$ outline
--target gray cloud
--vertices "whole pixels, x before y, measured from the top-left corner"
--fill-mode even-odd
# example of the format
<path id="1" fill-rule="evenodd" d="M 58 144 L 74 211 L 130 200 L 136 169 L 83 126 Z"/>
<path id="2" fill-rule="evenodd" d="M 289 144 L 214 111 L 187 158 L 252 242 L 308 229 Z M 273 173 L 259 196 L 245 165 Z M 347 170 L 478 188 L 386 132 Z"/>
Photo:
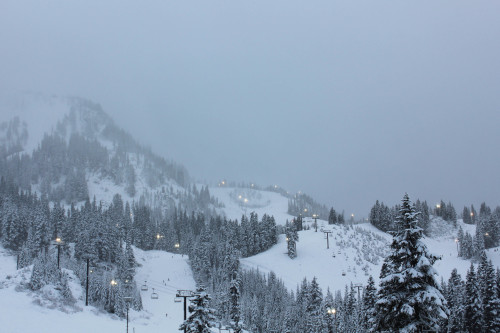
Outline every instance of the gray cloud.
<path id="1" fill-rule="evenodd" d="M 352 2 L 318 1 L 312 2 L 294 1 L 203 1 L 179 2 L 90 1 L 82 2 L 58 1 L 3 1 L 0 5 L 0 88 L 15 88 L 84 96 L 100 102 L 119 124 L 161 154 L 186 165 L 194 177 L 207 180 L 228 179 L 253 181 L 263 184 L 279 184 L 291 190 L 303 190 L 329 205 L 364 216 L 377 198 L 391 204 L 399 200 L 404 192 L 433 202 L 442 198 L 454 202 L 460 212 L 461 205 L 486 201 L 493 206 L 500 202 L 499 159 L 497 154 L 500 95 L 499 3 L 493 1 L 389 2 L 358 1 Z"/>

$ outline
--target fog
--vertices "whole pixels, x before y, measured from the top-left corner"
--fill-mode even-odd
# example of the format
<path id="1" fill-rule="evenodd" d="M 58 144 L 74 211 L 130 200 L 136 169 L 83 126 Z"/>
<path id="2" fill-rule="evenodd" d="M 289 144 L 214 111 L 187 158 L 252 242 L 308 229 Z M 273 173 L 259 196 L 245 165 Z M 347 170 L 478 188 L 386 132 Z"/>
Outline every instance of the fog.
<path id="1" fill-rule="evenodd" d="M 194 179 L 215 183 L 221 179 L 279 185 L 290 191 L 302 190 L 321 202 L 357 216 L 366 216 L 377 198 L 393 206 L 407 191 L 412 199 L 425 199 L 432 205 L 439 200 L 452 201 L 460 213 L 464 204 L 486 202 L 493 207 L 500 203 L 500 156 L 498 152 L 500 116 L 500 3 L 496 1 L 291 1 L 17 1 L 3 0 L 0 5 L 0 88 L 38 91 L 53 94 L 82 96 L 100 103 L 118 124 L 161 155 L 185 165 Z"/>

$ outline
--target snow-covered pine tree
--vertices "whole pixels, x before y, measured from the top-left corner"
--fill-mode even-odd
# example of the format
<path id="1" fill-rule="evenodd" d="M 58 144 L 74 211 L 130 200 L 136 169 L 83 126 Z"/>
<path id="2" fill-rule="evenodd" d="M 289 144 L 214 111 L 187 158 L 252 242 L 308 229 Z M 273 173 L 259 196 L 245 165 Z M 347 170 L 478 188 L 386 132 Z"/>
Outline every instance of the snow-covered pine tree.
<path id="1" fill-rule="evenodd" d="M 482 326 L 482 308 L 480 291 L 477 283 L 477 279 L 474 267 L 472 263 L 469 270 L 468 270 L 466 278 L 465 293 L 465 301 L 464 324 L 465 327 L 468 332 L 481 332 Z"/>
<path id="2" fill-rule="evenodd" d="M 296 228 L 292 225 L 287 226 L 286 230 L 286 234 L 287 246 L 288 256 L 292 259 L 297 258 L 296 242 L 298 242 L 299 237 Z"/>
<path id="3" fill-rule="evenodd" d="M 29 285 L 32 290 L 38 290 L 44 286 L 48 284 L 55 284 L 59 282 L 61 277 L 61 273 L 57 267 L 56 261 L 51 259 L 44 251 L 35 259 Z"/>
<path id="4" fill-rule="evenodd" d="M 483 287 L 481 295 L 483 308 L 483 325 L 484 332 L 489 333 L 493 333 L 500 332 L 500 324 L 499 320 L 498 315 L 500 308 L 500 303 L 496 291 L 496 278 L 494 269 L 491 261 L 487 261 L 484 268 Z"/>
<path id="5" fill-rule="evenodd" d="M 423 236 L 422 229 L 417 226 L 419 213 L 412 207 L 409 197 L 405 193 L 400 210 L 395 222 L 396 231 L 392 232 L 393 236 L 393 241 L 391 245 L 392 252 L 385 260 L 380 282 L 379 299 L 376 303 L 376 318 L 374 330 L 379 331 L 419 332 L 425 329 L 440 330 L 440 320 L 447 317 L 446 301 L 441 293 L 433 265 L 439 258 L 429 253 L 426 246 L 421 240 Z"/>
<path id="6" fill-rule="evenodd" d="M 306 331 L 312 333 L 321 333 L 321 306 L 323 299 L 322 292 L 317 281 L 316 277 L 314 277 L 308 287 L 307 294 L 306 317 Z"/>
<path id="7" fill-rule="evenodd" d="M 187 333 L 209 333 L 211 332 L 210 328 L 214 326 L 214 311 L 209 307 L 209 303 L 211 298 L 206 292 L 204 287 L 201 286 L 197 288 L 194 298 L 190 301 L 191 303 L 189 307 L 190 316 L 184 322 L 180 327 L 179 330 L 183 330 L 185 329 Z"/>
<path id="8" fill-rule="evenodd" d="M 375 315 L 375 304 L 377 300 L 377 292 L 374 280 L 371 274 L 368 279 L 367 284 L 363 291 L 362 310 L 362 314 L 363 328 L 368 332 L 373 325 Z"/>
<path id="9" fill-rule="evenodd" d="M 234 333 L 240 333 L 242 329 L 240 321 L 241 321 L 240 292 L 240 288 L 241 282 L 239 272 L 235 271 L 231 280 L 229 294 L 230 292 L 230 315 L 232 323 L 233 323 Z"/>
<path id="10" fill-rule="evenodd" d="M 324 298 L 322 314 L 322 332 L 333 333 L 334 331 L 334 325 L 335 315 L 336 314 L 331 311 L 334 309 L 334 301 L 333 296 L 331 292 L 328 287 L 327 292 L 325 298 Z"/>
<path id="11" fill-rule="evenodd" d="M 465 205 L 462 214 L 462 218 L 464 223 L 467 224 L 472 224 L 471 221 L 471 217 L 469 208 L 466 206 Z"/>
<path id="12" fill-rule="evenodd" d="M 448 320 L 448 332 L 462 332 L 464 329 L 464 306 L 463 302 L 464 288 L 464 284 L 461 278 L 456 269 L 453 269 L 450 278 L 448 282 L 447 302 L 450 313 Z"/>

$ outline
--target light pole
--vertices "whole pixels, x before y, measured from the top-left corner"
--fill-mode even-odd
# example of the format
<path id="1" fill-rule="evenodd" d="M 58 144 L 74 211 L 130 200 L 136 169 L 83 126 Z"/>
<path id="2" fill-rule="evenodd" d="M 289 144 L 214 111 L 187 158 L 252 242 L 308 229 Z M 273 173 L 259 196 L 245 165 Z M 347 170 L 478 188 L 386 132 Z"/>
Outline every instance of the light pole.
<path id="1" fill-rule="evenodd" d="M 61 239 L 60 237 L 57 237 L 53 243 L 53 245 L 56 245 L 57 247 L 57 268 L 60 269 L 60 248 L 64 243 Z"/>
<path id="2" fill-rule="evenodd" d="M 334 317 L 334 323 L 335 333 L 337 332 L 336 317 L 337 312 L 335 308 L 329 308 L 328 307 L 327 312 L 329 315 L 333 315 Z"/>
<path id="3" fill-rule="evenodd" d="M 320 215 L 314 214 L 312 215 L 315 221 L 315 232 L 317 232 L 317 220 L 319 216 Z"/>
<path id="4" fill-rule="evenodd" d="M 126 304 L 126 333 L 128 333 L 129 321 L 129 308 L 131 303 L 133 299 L 133 298 L 129 296 L 126 296 L 123 298 Z"/>
<path id="5" fill-rule="evenodd" d="M 91 258 L 87 257 L 86 262 L 86 298 L 85 305 L 88 306 L 88 302 L 89 284 L 89 273 L 90 259 Z"/>

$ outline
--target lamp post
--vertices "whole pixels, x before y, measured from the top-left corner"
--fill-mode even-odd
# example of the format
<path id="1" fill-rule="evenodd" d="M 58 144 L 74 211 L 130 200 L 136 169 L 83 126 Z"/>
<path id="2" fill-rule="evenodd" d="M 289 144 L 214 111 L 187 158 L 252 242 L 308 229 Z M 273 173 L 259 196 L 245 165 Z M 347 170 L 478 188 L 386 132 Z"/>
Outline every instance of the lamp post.
<path id="1" fill-rule="evenodd" d="M 131 303 L 133 299 L 133 298 L 129 296 L 128 296 L 123 297 L 123 298 L 126 304 L 126 333 L 128 333 L 129 321 L 129 308 Z"/>
<path id="2" fill-rule="evenodd" d="M 314 214 L 312 215 L 315 221 L 315 232 L 317 232 L 317 220 L 319 216 L 320 215 Z"/>
<path id="3" fill-rule="evenodd" d="M 60 269 L 60 248 L 63 243 L 64 243 L 59 236 L 55 240 L 54 244 L 57 246 L 57 268 Z"/>
<path id="4" fill-rule="evenodd" d="M 88 306 L 89 285 L 89 273 L 91 272 L 90 269 L 90 259 L 93 258 L 95 258 L 91 255 L 86 254 L 83 258 L 86 259 L 86 292 L 85 301 L 85 305 Z"/>
<path id="5" fill-rule="evenodd" d="M 327 312 L 329 315 L 333 315 L 334 317 L 334 323 L 335 333 L 337 332 L 336 318 L 336 314 L 337 312 L 335 308 L 329 308 L 328 307 Z"/>

